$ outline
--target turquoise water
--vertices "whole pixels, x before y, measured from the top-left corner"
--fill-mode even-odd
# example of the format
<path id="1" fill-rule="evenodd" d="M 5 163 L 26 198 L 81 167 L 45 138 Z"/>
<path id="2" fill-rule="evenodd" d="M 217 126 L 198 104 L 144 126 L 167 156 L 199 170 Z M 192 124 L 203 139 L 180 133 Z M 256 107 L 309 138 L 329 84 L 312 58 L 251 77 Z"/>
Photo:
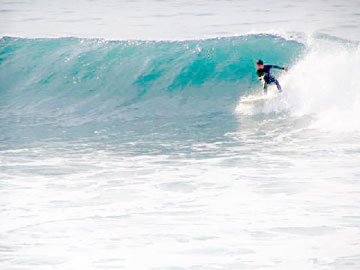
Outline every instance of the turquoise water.
<path id="1" fill-rule="evenodd" d="M 359 18 L 357 1 L 274 2 L 260 1 L 256 7 L 245 1 L 190 1 L 167 1 L 84 1 L 75 3 L 35 1 L 9 2 L 1 1 L 0 46 L 0 269 L 226 269 L 358 269 L 360 265 L 359 235 L 360 123 L 360 84 L 356 76 L 360 54 L 358 34 Z M 270 64 L 289 67 L 289 72 L 273 70 L 285 91 L 280 96 L 272 85 L 267 98 L 263 96 L 262 85 L 256 78 L 255 63 L 259 58 Z"/>
<path id="2" fill-rule="evenodd" d="M 155 126 L 158 121 L 187 122 L 190 117 L 227 117 L 234 118 L 233 111 L 240 95 L 245 95 L 259 87 L 253 70 L 255 59 L 271 54 L 268 61 L 275 61 L 283 65 L 291 65 L 304 52 L 304 46 L 300 43 L 269 35 L 251 35 L 247 36 L 198 41 L 168 42 L 107 41 L 69 38 L 63 39 L 29 39 L 3 38 L 1 42 L 1 102 L 2 126 L 7 127 L 3 135 L 3 148 L 9 143 L 25 145 L 53 138 L 75 139 L 87 136 L 97 140 L 96 131 L 102 129 L 113 129 L 121 132 L 120 136 L 125 140 L 129 140 L 127 133 L 134 129 L 141 134 L 146 133 L 149 126 L 139 130 L 138 124 L 134 125 L 134 121 L 146 121 Z"/>

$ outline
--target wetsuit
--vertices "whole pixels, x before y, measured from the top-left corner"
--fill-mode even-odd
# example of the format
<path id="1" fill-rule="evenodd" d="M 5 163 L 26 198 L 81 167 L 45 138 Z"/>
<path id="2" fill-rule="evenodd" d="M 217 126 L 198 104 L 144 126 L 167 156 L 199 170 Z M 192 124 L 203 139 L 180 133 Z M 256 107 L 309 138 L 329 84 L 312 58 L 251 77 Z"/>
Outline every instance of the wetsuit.
<path id="1" fill-rule="evenodd" d="M 264 91 L 266 95 L 267 91 L 268 84 L 275 83 L 280 93 L 281 92 L 282 92 L 281 86 L 280 85 L 276 78 L 274 77 L 270 74 L 270 70 L 271 68 L 275 68 L 279 69 L 284 70 L 285 68 L 274 65 L 264 65 L 264 68 L 260 69 L 257 70 L 257 74 L 260 79 L 262 76 L 265 82 L 264 85 Z"/>

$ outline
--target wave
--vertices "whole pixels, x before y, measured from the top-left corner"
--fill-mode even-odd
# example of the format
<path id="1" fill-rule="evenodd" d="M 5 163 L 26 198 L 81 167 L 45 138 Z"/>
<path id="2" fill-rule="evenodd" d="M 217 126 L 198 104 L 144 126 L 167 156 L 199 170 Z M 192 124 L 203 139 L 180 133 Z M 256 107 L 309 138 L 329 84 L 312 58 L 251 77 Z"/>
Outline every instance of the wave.
<path id="1" fill-rule="evenodd" d="M 286 112 L 296 115 L 312 114 L 318 116 L 317 126 L 334 126 L 334 119 L 338 119 L 338 127 L 351 128 L 360 126 L 354 115 L 358 115 L 360 106 L 359 82 L 356 78 L 356 64 L 359 60 L 359 44 L 326 36 L 314 36 L 304 40 L 290 39 L 276 35 L 264 34 L 254 34 L 245 36 L 185 41 L 110 41 L 95 39 L 65 38 L 47 39 L 28 39 L 4 37 L 0 40 L 0 100 L 1 120 L 6 121 L 16 121 L 32 125 L 43 123 L 67 126 L 71 125 L 76 126 L 92 122 L 103 122 L 115 120 L 130 120 L 136 118 L 189 116 L 222 112 L 232 113 L 238 104 L 239 98 L 261 92 L 261 86 L 256 78 L 254 62 L 259 58 L 268 63 L 290 67 L 290 73 L 276 73 L 284 88 L 285 92 L 281 98 L 246 112 L 238 111 L 247 114 Z M 343 119 L 354 119 L 349 122 Z"/>
<path id="2" fill-rule="evenodd" d="M 91 115 L 102 118 L 132 114 L 137 115 L 150 113 L 160 115 L 183 114 L 192 114 L 216 111 L 231 110 L 236 105 L 237 97 L 251 91 L 257 81 L 254 72 L 255 59 L 262 58 L 280 65 L 288 65 L 294 62 L 305 49 L 301 43 L 272 35 L 250 35 L 237 37 L 174 42 L 130 41 L 110 41 L 91 39 L 68 38 L 52 39 L 26 39 L 5 37 L 0 40 L 1 96 L 1 108 L 6 110 L 6 114 L 42 115 L 59 117 L 66 114 L 83 115 Z"/>

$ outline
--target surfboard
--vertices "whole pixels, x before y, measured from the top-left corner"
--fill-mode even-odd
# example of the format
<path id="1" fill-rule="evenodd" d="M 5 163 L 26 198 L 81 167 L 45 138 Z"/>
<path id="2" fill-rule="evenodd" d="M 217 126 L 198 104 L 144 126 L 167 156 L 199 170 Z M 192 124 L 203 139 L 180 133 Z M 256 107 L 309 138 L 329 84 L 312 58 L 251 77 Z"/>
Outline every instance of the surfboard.
<path id="1" fill-rule="evenodd" d="M 248 96 L 240 99 L 240 104 L 244 104 L 244 105 L 248 104 L 252 105 L 253 104 L 260 104 L 265 102 L 265 101 L 270 99 L 272 97 L 270 97 L 266 95 L 262 95 L 258 96 Z"/>
<path id="2" fill-rule="evenodd" d="M 281 92 L 280 94 L 277 90 L 275 91 L 270 91 L 266 96 L 265 94 L 253 95 L 246 96 L 241 98 L 236 109 L 236 111 L 244 114 L 253 114 L 253 113 L 258 111 L 267 106 L 267 104 L 271 104 L 272 102 L 276 102 L 277 99 L 281 97 Z"/>
<path id="3" fill-rule="evenodd" d="M 274 92 L 270 92 L 266 95 L 264 94 L 256 95 L 252 95 L 246 96 L 241 98 L 239 102 L 241 104 L 261 104 L 265 103 L 265 102 L 275 98 L 281 94 L 282 93 Z"/>

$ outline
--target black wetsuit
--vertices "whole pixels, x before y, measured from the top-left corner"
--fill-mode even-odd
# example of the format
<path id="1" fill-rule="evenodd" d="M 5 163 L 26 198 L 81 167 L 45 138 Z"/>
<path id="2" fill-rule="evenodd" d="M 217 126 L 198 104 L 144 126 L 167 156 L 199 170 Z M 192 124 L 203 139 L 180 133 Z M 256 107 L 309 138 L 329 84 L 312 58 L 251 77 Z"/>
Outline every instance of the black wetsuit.
<path id="1" fill-rule="evenodd" d="M 279 91 L 280 92 L 282 92 L 281 86 L 280 85 L 276 78 L 274 77 L 270 74 L 270 70 L 271 68 L 275 68 L 279 69 L 284 70 L 285 68 L 274 65 L 264 65 L 264 68 L 260 69 L 257 70 L 257 74 L 260 79 L 262 76 L 265 82 L 264 85 L 264 91 L 266 95 L 267 91 L 268 84 L 274 83 L 276 84 Z"/>

